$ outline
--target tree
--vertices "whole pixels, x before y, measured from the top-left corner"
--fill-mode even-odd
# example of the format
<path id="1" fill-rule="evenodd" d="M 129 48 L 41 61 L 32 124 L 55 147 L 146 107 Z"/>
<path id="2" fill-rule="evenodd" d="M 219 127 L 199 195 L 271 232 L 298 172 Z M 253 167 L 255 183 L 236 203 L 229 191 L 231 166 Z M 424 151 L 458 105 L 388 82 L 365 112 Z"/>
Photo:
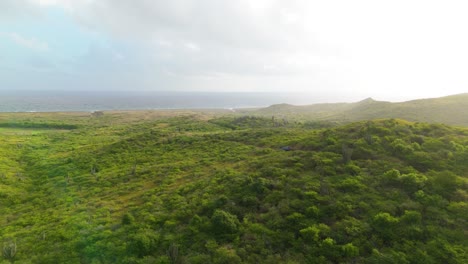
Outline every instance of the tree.
<path id="1" fill-rule="evenodd" d="M 144 256 L 149 255 L 155 251 L 159 238 L 154 232 L 154 231 L 147 229 L 140 229 L 135 235 L 131 236 L 128 244 L 128 248 L 131 252 L 140 257 Z"/>
<path id="2" fill-rule="evenodd" d="M 452 172 L 448 171 L 443 171 L 445 172 L 433 173 L 436 174 L 432 177 L 431 182 L 431 186 L 434 191 L 438 194 L 442 195 L 442 196 L 447 198 L 451 197 L 456 190 L 457 188 L 457 175 Z"/>
<path id="3" fill-rule="evenodd" d="M 122 218 L 122 225 L 130 225 L 134 223 L 135 221 L 135 220 L 134 216 L 130 213 L 128 213 L 128 212 L 124 214 Z"/>
<path id="4" fill-rule="evenodd" d="M 6 260 L 11 261 L 9 262 L 14 264 L 17 251 L 17 246 L 16 241 L 10 241 L 5 243 L 4 242 L 3 251 L 3 256 Z"/>
<path id="5" fill-rule="evenodd" d="M 344 163 L 346 164 L 350 162 L 351 160 L 352 154 L 354 149 L 347 144 L 343 144 L 342 147 L 342 158 Z"/>
<path id="6" fill-rule="evenodd" d="M 381 212 L 374 216 L 373 221 L 373 227 L 380 237 L 387 241 L 392 241 L 395 237 L 395 228 L 396 228 L 399 221 L 399 219 L 392 216 L 388 213 L 384 212 Z"/>
<path id="7" fill-rule="evenodd" d="M 342 246 L 341 247 L 343 254 L 346 258 L 350 258 L 359 256 L 359 248 L 355 246 L 351 243 L 349 243 Z"/>
<path id="8" fill-rule="evenodd" d="M 402 185 L 402 189 L 403 187 L 407 192 L 412 193 L 416 192 L 417 190 L 422 189 L 425 185 L 426 181 L 428 180 L 427 177 L 421 174 L 415 173 L 408 173 L 410 174 L 405 174 L 401 175 L 399 179 Z"/>
<path id="9" fill-rule="evenodd" d="M 216 210 L 213 214 L 211 218 L 211 219 L 213 230 L 217 235 L 225 235 L 234 234 L 238 232 L 240 223 L 236 216 L 222 210 Z"/>
<path id="10" fill-rule="evenodd" d="M 391 250 L 387 254 L 387 252 L 383 253 L 376 249 L 373 249 L 373 251 L 371 257 L 367 259 L 365 263 L 369 263 L 369 264 L 373 263 L 386 264 L 407 264 L 411 263 L 407 260 L 407 255 L 402 252 Z"/>
<path id="11" fill-rule="evenodd" d="M 242 263 L 242 261 L 240 257 L 236 254 L 235 250 L 226 248 L 227 247 L 219 247 L 214 253 L 213 263 L 220 263 L 218 264 L 230 263 L 234 264 L 238 263 Z"/>

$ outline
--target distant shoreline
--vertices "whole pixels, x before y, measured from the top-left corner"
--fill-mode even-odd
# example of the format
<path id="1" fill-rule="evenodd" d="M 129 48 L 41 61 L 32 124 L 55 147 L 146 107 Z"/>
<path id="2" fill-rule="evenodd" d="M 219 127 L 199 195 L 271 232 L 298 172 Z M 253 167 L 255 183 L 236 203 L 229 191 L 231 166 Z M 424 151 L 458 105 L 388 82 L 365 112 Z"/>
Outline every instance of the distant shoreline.
<path id="1" fill-rule="evenodd" d="M 285 94 L 263 93 L 203 93 L 199 92 L 185 93 L 176 92 L 172 93 L 167 92 L 161 93 L 135 93 L 121 92 L 109 93 L 97 92 L 93 93 L 65 92 L 39 92 L 37 91 L 29 93 L 24 91 L 10 92 L 1 91 L 0 94 L 0 112 L 90 112 L 98 110 L 107 111 L 116 110 L 120 111 L 149 110 L 225 109 L 258 108 L 269 106 L 273 104 L 282 103 L 305 104 L 315 102 L 314 98 L 306 98 L 299 96 Z"/>
<path id="2" fill-rule="evenodd" d="M 168 112 L 172 111 L 177 112 L 187 111 L 202 112 L 222 111 L 230 113 L 236 112 L 236 110 L 244 110 L 242 111 L 254 110 L 269 107 L 267 106 L 256 106 L 254 107 L 247 107 L 225 108 L 218 108 L 212 107 L 214 108 L 207 107 L 203 108 L 165 108 L 143 109 L 108 109 L 86 110 L 71 110 L 65 111 L 61 110 L 39 111 L 0 111 L 2 113 L 9 114 L 7 113 L 16 114 L 14 113 L 23 114 L 48 113 L 88 113 L 90 114 L 97 111 L 101 111 L 110 113 L 119 112 L 139 112 L 152 111 L 156 112 L 159 111 L 164 112 Z"/>
<path id="3" fill-rule="evenodd" d="M 362 101 L 362 96 L 355 100 L 337 97 L 333 101 L 331 95 L 316 96 L 290 93 L 258 93 L 236 92 L 134 92 L 83 92 L 71 91 L 67 92 L 61 91 L 0 91 L 0 113 L 24 113 L 73 112 L 114 111 L 165 111 L 188 110 L 215 110 L 252 109 L 264 108 L 275 105 L 307 106 L 321 104 L 351 103 Z M 394 103 L 403 103 L 409 101 L 393 102 Z M 408 100 L 417 101 L 421 99 Z M 369 98 L 365 100 L 375 100 Z"/>

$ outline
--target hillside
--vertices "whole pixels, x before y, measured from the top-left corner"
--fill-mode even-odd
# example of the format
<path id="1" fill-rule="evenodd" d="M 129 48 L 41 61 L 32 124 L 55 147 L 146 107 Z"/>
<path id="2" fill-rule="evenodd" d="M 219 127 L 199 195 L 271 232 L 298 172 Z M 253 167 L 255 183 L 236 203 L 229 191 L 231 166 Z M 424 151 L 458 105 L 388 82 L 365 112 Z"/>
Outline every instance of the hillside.
<path id="1" fill-rule="evenodd" d="M 283 105 L 275 105 L 250 112 L 249 114 L 259 116 L 273 116 L 291 118 L 304 121 L 317 120 L 327 121 L 348 122 L 384 118 L 399 118 L 411 121 L 420 122 L 442 123 L 450 125 L 464 126 L 468 126 L 468 119 L 466 113 L 468 113 L 468 93 L 432 99 L 423 99 L 397 103 L 393 103 L 380 101 L 376 101 L 370 98 L 354 103 L 341 103 L 319 104 L 303 106 Z"/>
<path id="2" fill-rule="evenodd" d="M 218 113 L 146 111 L 142 112 L 105 112 L 101 117 L 85 113 L 27 114 L 0 114 L 0 143 L 0 237 L 3 247 L 3 263 L 132 263 L 464 263 L 468 262 L 467 222 L 468 130 L 439 124 L 415 123 L 394 119 L 356 122 L 335 128 L 311 129 L 292 122 L 279 126 L 269 118 L 225 116 Z M 359 104 L 362 108 L 377 102 L 368 100 Z M 424 101 L 411 104 L 428 104 Z"/>

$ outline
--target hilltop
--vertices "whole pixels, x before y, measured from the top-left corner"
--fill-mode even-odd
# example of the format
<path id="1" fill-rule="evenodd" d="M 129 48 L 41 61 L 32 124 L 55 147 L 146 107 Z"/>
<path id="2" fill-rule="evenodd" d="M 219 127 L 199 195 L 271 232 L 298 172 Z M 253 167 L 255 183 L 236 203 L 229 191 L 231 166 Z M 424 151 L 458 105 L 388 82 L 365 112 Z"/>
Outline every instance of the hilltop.
<path id="1" fill-rule="evenodd" d="M 298 106 L 285 104 L 275 105 L 268 107 L 251 111 L 247 113 L 257 116 L 275 116 L 305 121 L 318 120 L 323 121 L 348 122 L 386 118 L 398 118 L 418 122 L 442 123 L 451 125 L 464 126 L 468 126 L 468 119 L 466 113 L 468 113 L 468 93 L 430 99 L 422 99 L 396 103 L 375 100 L 370 98 L 354 103 L 333 103 Z"/>

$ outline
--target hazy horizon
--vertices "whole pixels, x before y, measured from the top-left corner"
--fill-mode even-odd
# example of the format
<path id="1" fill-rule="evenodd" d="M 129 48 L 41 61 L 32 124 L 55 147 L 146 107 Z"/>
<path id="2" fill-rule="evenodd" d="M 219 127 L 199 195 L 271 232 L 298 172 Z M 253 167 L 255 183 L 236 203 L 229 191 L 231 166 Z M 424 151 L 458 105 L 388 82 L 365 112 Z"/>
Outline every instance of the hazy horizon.
<path id="1" fill-rule="evenodd" d="M 384 97 L 368 93 L 366 94 L 349 93 L 337 94 L 331 94 L 319 91 L 314 93 L 296 91 L 292 92 L 270 91 L 217 91 L 195 90 L 108 90 L 26 90 L 0 90 L 0 95 L 30 96 L 45 95 L 43 96 L 60 95 L 94 94 L 102 96 L 113 95 L 124 96 L 152 94 L 154 95 L 158 94 L 160 95 L 169 94 L 173 95 L 202 94 L 213 94 L 217 95 L 230 94 L 239 94 L 247 97 L 250 95 L 274 95 L 285 99 L 284 103 L 294 103 L 294 99 L 291 102 L 291 98 L 295 98 L 296 104 L 334 103 L 346 102 L 350 103 L 360 101 L 369 98 L 379 101 L 394 102 L 402 102 L 414 100 L 436 98 L 464 94 L 464 92 L 460 93 L 449 93 L 438 96 L 416 96 L 400 95 L 386 96 Z"/>
<path id="2" fill-rule="evenodd" d="M 222 109 L 259 108 L 277 104 L 307 105 L 325 103 L 357 102 L 366 99 L 361 97 L 352 98 L 340 96 L 318 95 L 310 95 L 298 93 L 248 92 L 204 92 L 144 91 L 0 91 L 0 112 L 65 112 L 107 110 L 150 110 L 173 109 Z M 377 98 L 372 99 L 382 101 Z"/>

